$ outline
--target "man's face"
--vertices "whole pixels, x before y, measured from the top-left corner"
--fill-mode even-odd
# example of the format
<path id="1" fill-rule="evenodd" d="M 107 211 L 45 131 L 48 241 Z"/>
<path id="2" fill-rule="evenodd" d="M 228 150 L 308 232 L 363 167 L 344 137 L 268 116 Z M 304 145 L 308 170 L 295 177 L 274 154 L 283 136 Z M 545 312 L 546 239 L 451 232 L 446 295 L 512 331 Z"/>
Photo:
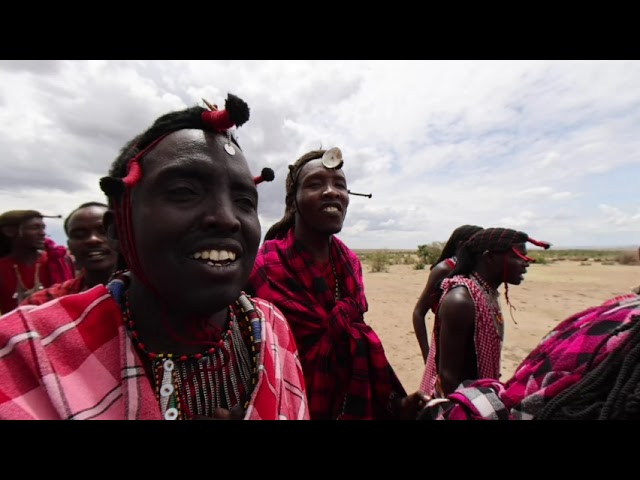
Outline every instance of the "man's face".
<path id="1" fill-rule="evenodd" d="M 77 266 L 85 269 L 89 272 L 103 273 L 111 273 L 116 269 L 117 254 L 108 244 L 105 230 L 103 224 L 103 216 L 107 209 L 99 206 L 89 206 L 81 209 L 72 214 L 67 224 L 68 248 L 74 257 Z"/>
<path id="2" fill-rule="evenodd" d="M 341 232 L 349 203 L 349 199 L 346 180 L 343 171 L 339 169 L 328 169 L 322 165 L 321 158 L 309 162 L 302 167 L 298 174 L 296 196 L 296 224 L 299 228 L 323 234 L 333 234 Z"/>
<path id="3" fill-rule="evenodd" d="M 236 154 L 232 156 L 223 149 L 227 139 L 222 135 L 191 129 L 172 133 L 165 138 L 147 155 L 142 164 L 143 176 L 133 195 L 132 222 L 137 253 L 144 273 L 165 302 L 200 315 L 211 314 L 225 308 L 235 300 L 245 286 L 253 266 L 261 237 L 261 230 L 257 212 L 258 194 L 244 154 L 235 146 Z"/>
<path id="4" fill-rule="evenodd" d="M 22 222 L 18 232 L 17 242 L 19 242 L 20 246 L 27 249 L 44 249 L 46 236 L 45 231 L 46 228 L 43 219 L 40 217 L 34 217 Z"/>
<path id="5" fill-rule="evenodd" d="M 511 249 L 504 253 L 504 274 L 503 272 L 504 277 L 503 281 L 513 285 L 518 285 L 524 281 L 524 277 L 530 264 L 525 258 L 527 255 L 527 249 L 525 243 L 513 244 L 513 250 Z"/>

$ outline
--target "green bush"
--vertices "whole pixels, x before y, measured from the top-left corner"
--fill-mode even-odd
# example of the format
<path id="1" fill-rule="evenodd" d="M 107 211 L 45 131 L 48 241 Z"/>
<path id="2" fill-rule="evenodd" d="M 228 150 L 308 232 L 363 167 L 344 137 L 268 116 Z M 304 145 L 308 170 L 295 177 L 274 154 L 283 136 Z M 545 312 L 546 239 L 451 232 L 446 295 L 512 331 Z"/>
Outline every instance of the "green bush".
<path id="1" fill-rule="evenodd" d="M 444 247 L 444 242 L 431 242 L 430 244 L 418 245 L 418 250 L 417 254 L 419 259 L 426 264 L 431 264 L 438 259 L 441 254 Z"/>
<path id="2" fill-rule="evenodd" d="M 375 252 L 369 257 L 370 267 L 371 267 L 370 271 L 375 273 L 380 272 L 388 272 L 389 270 L 388 266 L 391 260 L 388 254 L 383 252 Z"/>

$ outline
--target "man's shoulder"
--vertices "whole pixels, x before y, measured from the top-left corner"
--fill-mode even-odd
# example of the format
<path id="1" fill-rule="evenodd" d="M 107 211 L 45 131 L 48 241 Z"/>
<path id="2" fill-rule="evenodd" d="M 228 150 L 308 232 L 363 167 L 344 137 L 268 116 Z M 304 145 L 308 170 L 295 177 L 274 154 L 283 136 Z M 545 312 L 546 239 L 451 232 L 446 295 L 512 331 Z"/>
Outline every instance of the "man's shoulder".
<path id="1" fill-rule="evenodd" d="M 268 315 L 270 319 L 275 315 L 283 316 L 277 306 L 270 301 L 260 297 L 252 296 L 250 298 L 254 304 L 256 309 L 260 311 L 265 314 L 265 319 Z"/>
<path id="2" fill-rule="evenodd" d="M 274 325 L 276 329 L 285 327 L 288 331 L 289 327 L 285 316 L 282 312 L 275 304 L 268 300 L 258 297 L 251 297 L 251 300 L 254 304 L 257 310 L 263 313 L 266 322 Z"/>
<path id="3" fill-rule="evenodd" d="M 468 283 L 462 278 L 452 277 L 444 280 L 443 283 L 443 293 L 439 307 L 438 307 L 440 311 L 443 306 L 446 310 L 456 309 L 454 310 L 467 309 L 471 311 L 475 310 L 475 303 L 469 290 Z"/>
<path id="4" fill-rule="evenodd" d="M 22 305 L 0 317 L 0 330 L 5 330 L 5 326 L 16 322 L 24 324 L 25 328 L 29 328 L 37 331 L 50 329 L 88 315 L 95 309 L 106 302 L 113 301 L 107 289 L 101 284 L 89 290 L 59 297 L 40 305 Z"/>

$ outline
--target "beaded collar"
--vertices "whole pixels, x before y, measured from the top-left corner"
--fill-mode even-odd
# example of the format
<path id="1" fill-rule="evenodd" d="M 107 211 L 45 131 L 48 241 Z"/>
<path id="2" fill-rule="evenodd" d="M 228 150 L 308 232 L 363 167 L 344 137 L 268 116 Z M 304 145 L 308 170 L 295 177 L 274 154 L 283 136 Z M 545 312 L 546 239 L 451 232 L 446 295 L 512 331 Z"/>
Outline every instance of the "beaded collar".
<path id="1" fill-rule="evenodd" d="M 475 272 L 473 272 L 470 277 L 479 285 L 486 295 L 492 310 L 493 310 L 492 319 L 497 333 L 502 339 L 504 332 L 504 321 L 498 300 L 499 294 L 497 290 L 489 285 L 488 282 Z"/>
<path id="2" fill-rule="evenodd" d="M 195 354 L 179 356 L 169 352 L 152 352 L 144 344 L 135 328 L 135 323 L 130 314 L 127 295 L 130 278 L 129 272 L 118 272 L 108 284 L 107 288 L 121 308 L 123 320 L 133 344 L 149 361 L 152 380 L 163 417 L 168 420 L 191 418 L 195 415 L 211 416 L 216 408 L 230 408 L 240 402 L 245 410 L 250 402 L 251 394 L 257 382 L 258 361 L 261 344 L 261 318 L 252 301 L 243 293 L 229 308 L 229 326 L 215 345 Z"/>

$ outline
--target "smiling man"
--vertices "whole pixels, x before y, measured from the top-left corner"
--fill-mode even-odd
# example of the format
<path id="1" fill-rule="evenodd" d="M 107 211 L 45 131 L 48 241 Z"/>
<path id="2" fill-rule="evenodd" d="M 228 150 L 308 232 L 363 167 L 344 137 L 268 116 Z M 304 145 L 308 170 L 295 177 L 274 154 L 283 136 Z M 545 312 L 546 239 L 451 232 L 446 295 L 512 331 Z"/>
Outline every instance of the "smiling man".
<path id="1" fill-rule="evenodd" d="M 76 268 L 80 270 L 80 274 L 75 278 L 56 284 L 32 294 L 22 301 L 21 305 L 40 305 L 55 298 L 83 291 L 100 284 L 106 284 L 115 270 L 117 261 L 117 254 L 109 245 L 103 222 L 104 215 L 108 209 L 108 205 L 98 202 L 89 202 L 81 205 L 68 215 L 64 223 L 64 228 L 68 238 L 67 244 L 70 252 L 74 256 Z"/>
<path id="2" fill-rule="evenodd" d="M 107 286 L 98 285 L 84 292 L 65 296 L 41 306 L 24 306 L 3 317 L 0 323 L 0 419 L 308 419 L 303 377 L 294 338 L 282 314 L 269 302 L 243 294 L 259 245 L 258 193 L 246 159 L 230 129 L 249 120 L 247 103 L 230 94 L 223 109 L 194 107 L 162 116 L 147 130 L 124 146 L 101 185 L 111 207 L 104 218 L 107 235 L 117 248 L 126 271 L 116 274 Z M 87 252 L 86 262 L 102 261 L 96 250 Z"/>
<path id="3" fill-rule="evenodd" d="M 285 315 L 295 335 L 305 377 L 311 420 L 414 418 L 424 398 L 418 393 L 408 396 L 388 361 L 379 337 L 363 319 L 368 308 L 362 277 L 362 267 L 357 255 L 334 235 L 341 232 L 349 203 L 347 183 L 342 167 L 341 152 L 335 149 L 307 152 L 290 167 L 286 182 L 285 215 L 268 231 L 255 263 L 248 290 L 274 303 Z"/>
<path id="4" fill-rule="evenodd" d="M 435 308 L 435 318 L 431 344 L 420 389 L 431 397 L 442 397 L 452 392 L 462 381 L 483 378 L 499 379 L 502 344 L 504 333 L 504 323 L 499 299 L 498 288 L 503 282 L 505 286 L 505 297 L 508 304 L 508 285 L 518 285 L 523 281 L 528 267 L 533 260 L 527 256 L 526 241 L 548 249 L 550 244 L 532 239 L 524 232 L 502 228 L 487 228 L 477 232 L 460 247 L 455 268 L 440 284 L 442 292 L 441 300 Z"/>

